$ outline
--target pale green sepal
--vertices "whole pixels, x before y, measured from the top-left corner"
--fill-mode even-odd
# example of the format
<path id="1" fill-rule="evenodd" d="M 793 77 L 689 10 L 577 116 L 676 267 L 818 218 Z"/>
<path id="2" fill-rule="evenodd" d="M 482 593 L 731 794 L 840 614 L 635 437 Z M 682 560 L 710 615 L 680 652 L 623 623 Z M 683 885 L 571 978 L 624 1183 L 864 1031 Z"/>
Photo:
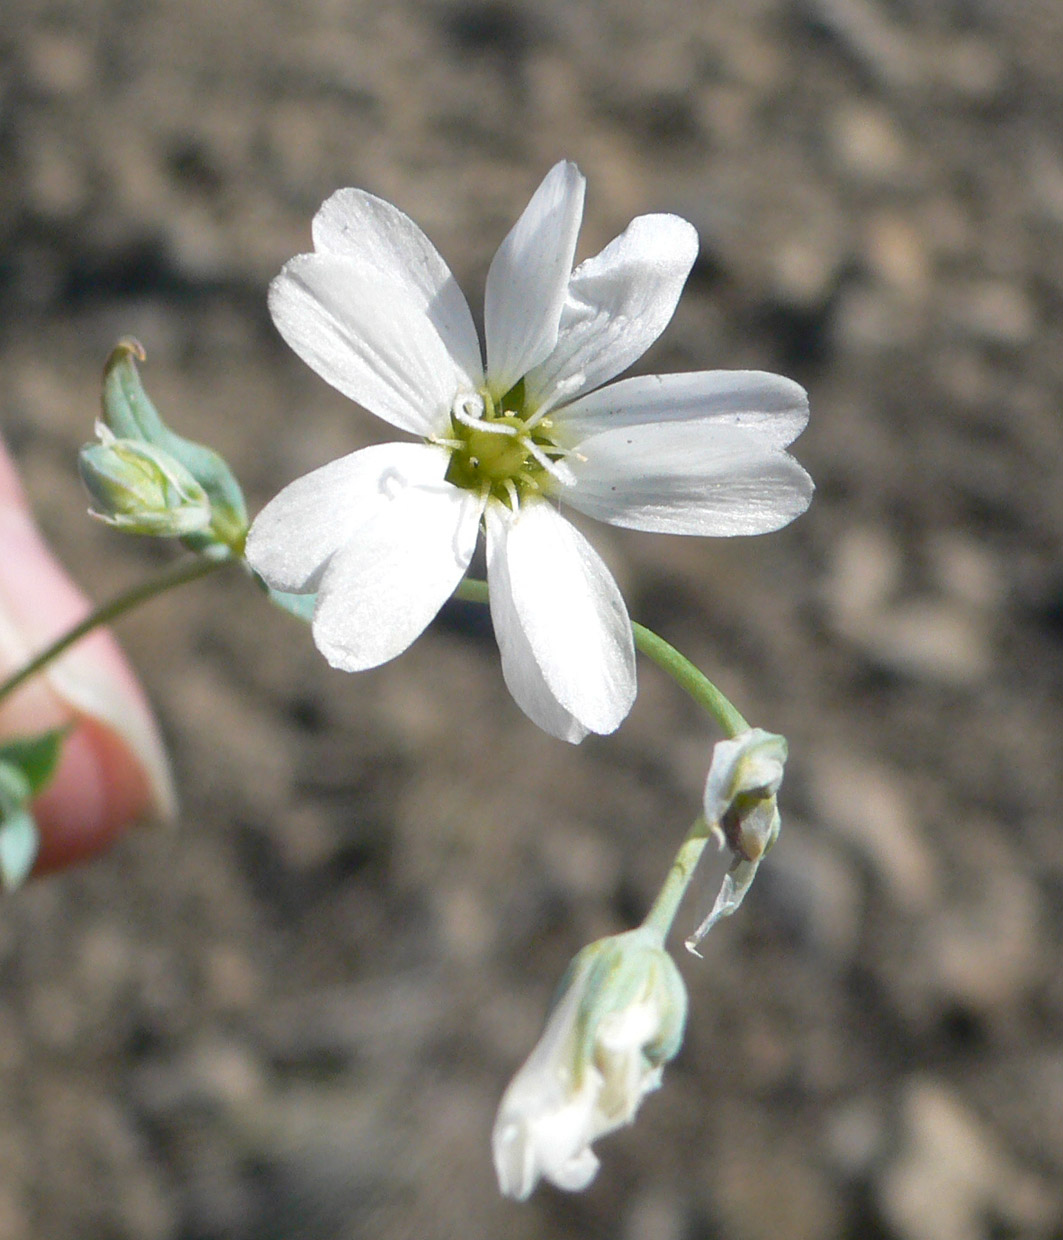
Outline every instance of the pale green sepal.
<path id="1" fill-rule="evenodd" d="M 584 988 L 581 1055 L 588 1056 L 597 1032 L 597 1023 L 603 1013 L 622 1011 L 654 994 L 659 1010 L 659 1027 L 654 1039 L 643 1046 L 642 1052 L 653 1066 L 665 1063 L 674 1057 L 682 1043 L 687 1013 L 687 992 L 678 969 L 653 932 L 641 927 L 634 930 L 599 940 L 585 947 L 572 962 L 561 987 L 579 980 Z"/>
<path id="2" fill-rule="evenodd" d="M 8 893 L 21 886 L 31 871 L 39 847 L 39 837 L 34 819 L 27 806 L 32 793 L 30 781 L 19 767 L 5 761 L 0 761 L 0 888 Z"/>
<path id="3" fill-rule="evenodd" d="M 26 809 L 21 809 L 0 821 L 0 887 L 6 894 L 15 891 L 22 885 L 32 870 L 39 848 L 39 835 L 33 815 Z"/>
<path id="4" fill-rule="evenodd" d="M 101 442 L 85 445 L 79 453 L 79 474 L 92 499 L 91 515 L 127 533 L 165 537 L 185 537 L 207 531 L 212 523 L 212 507 L 205 490 L 181 463 L 160 448 L 143 441 L 116 438 L 102 422 L 97 427 Z"/>
<path id="5" fill-rule="evenodd" d="M 131 337 L 118 341 L 105 366 L 102 396 L 103 421 L 117 438 L 141 440 L 161 449 L 179 462 L 199 484 L 209 499 L 212 515 L 208 533 L 195 532 L 184 537 L 187 546 L 199 552 L 212 542 L 220 542 L 238 555 L 242 554 L 248 523 L 246 506 L 240 486 L 223 458 L 211 449 L 180 436 L 166 426 L 142 385 L 136 363 L 145 359 L 146 355 L 142 345 Z"/>
<path id="6" fill-rule="evenodd" d="M 313 617 L 317 599 L 317 593 L 288 593 L 279 591 L 272 588 L 267 588 L 269 597 L 272 602 L 304 622 L 309 623 Z"/>
<path id="7" fill-rule="evenodd" d="M 741 905 L 756 875 L 760 862 L 778 838 L 782 824 L 777 805 L 777 794 L 782 783 L 788 752 L 786 737 L 753 727 L 715 745 L 706 784 L 704 799 L 704 816 L 710 832 L 733 851 L 733 859 L 711 910 L 684 945 L 697 956 L 697 945 L 719 920 L 734 913 Z"/>

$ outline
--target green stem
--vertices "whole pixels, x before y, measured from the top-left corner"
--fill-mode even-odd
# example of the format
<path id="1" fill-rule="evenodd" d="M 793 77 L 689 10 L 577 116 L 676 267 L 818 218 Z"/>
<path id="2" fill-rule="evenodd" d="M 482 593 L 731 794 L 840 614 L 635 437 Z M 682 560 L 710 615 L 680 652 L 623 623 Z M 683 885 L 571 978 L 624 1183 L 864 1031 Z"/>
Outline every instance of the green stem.
<path id="1" fill-rule="evenodd" d="M 6 680 L 0 683 L 0 701 L 60 656 L 82 638 L 97 628 L 106 625 L 145 602 L 165 592 L 200 578 L 230 562 L 228 558 L 220 559 L 198 558 L 190 562 L 182 562 L 149 581 L 142 583 L 93 610 L 80 622 L 57 639 Z"/>
<path id="2" fill-rule="evenodd" d="M 487 582 L 482 580 L 471 578 L 465 578 L 460 583 L 455 593 L 455 597 L 463 601 L 484 604 L 489 603 L 489 594 Z"/>
<path id="3" fill-rule="evenodd" d="M 640 624 L 632 622 L 636 647 L 666 672 L 701 706 L 715 719 L 728 738 L 732 738 L 749 729 L 749 725 L 734 705 L 707 677 L 682 654 L 653 631 Z"/>
<path id="4" fill-rule="evenodd" d="M 653 631 L 638 623 L 632 623 L 636 647 L 662 669 L 704 709 L 712 716 L 726 735 L 732 738 L 750 727 L 742 715 L 719 689 L 681 653 Z M 465 601 L 479 603 L 488 603 L 488 587 L 485 581 L 468 578 L 460 583 L 455 596 Z"/>
<path id="5" fill-rule="evenodd" d="M 662 947 L 670 930 L 682 899 L 709 839 L 709 831 L 704 817 L 698 817 L 678 851 L 668 874 L 643 923 L 643 927 L 658 935 Z"/>

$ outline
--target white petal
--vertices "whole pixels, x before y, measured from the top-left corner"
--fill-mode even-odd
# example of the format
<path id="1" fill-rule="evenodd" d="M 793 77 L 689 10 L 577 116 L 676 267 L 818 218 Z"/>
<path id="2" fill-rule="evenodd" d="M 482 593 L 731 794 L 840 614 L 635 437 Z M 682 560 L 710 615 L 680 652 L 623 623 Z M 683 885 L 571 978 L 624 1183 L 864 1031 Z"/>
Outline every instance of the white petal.
<path id="1" fill-rule="evenodd" d="M 632 707 L 636 689 L 634 650 L 631 624 L 617 585 L 601 559 L 579 532 L 546 502 L 527 503 L 516 516 L 497 503 L 487 509 L 487 548 L 491 614 L 501 654 L 504 678 L 518 704 L 540 727 L 563 740 L 577 741 L 588 731 L 605 734 L 614 731 Z"/>
<path id="2" fill-rule="evenodd" d="M 557 341 L 559 323 L 566 296 L 583 208 L 585 180 L 573 163 L 560 162 L 551 169 L 495 255 L 488 272 L 485 295 L 485 324 L 488 381 L 496 398 L 509 390 L 527 371 L 547 357 Z"/>
<path id="3" fill-rule="evenodd" d="M 632 426 L 606 432 L 581 441 L 577 454 L 567 458 L 575 482 L 557 487 L 558 496 L 577 510 L 614 525 L 653 532 L 714 536 L 761 534 L 783 527 L 805 510 L 812 499 L 813 483 L 802 467 L 787 453 L 764 446 L 759 434 L 735 427 L 689 422 L 667 422 Z"/>
<path id="4" fill-rule="evenodd" d="M 492 1136 L 493 1158 L 502 1193 L 520 1200 L 527 1199 L 541 1176 L 572 1192 L 583 1188 L 592 1180 L 600 1164 L 589 1147 L 597 1098 L 603 1081 L 595 1066 L 586 1063 L 578 1090 L 572 1078 L 572 1064 L 584 987 L 576 981 L 565 990 L 552 1011 L 541 1038 L 511 1082 L 501 1101 Z"/>
<path id="5" fill-rule="evenodd" d="M 639 376 L 614 383 L 586 395 L 556 413 L 553 417 L 571 443 L 608 430 L 644 423 L 671 421 L 687 421 L 740 427 L 756 435 L 764 447 L 785 448 L 804 430 L 808 420 L 808 395 L 798 383 L 779 375 L 757 371 L 718 370 L 675 374 Z"/>
<path id="6" fill-rule="evenodd" d="M 444 481 L 445 453 L 439 453 L 444 462 L 432 479 L 398 467 L 381 473 L 378 489 L 360 507 L 359 522 L 344 545 L 334 553 L 321 577 L 312 629 L 316 645 L 332 666 L 349 672 L 374 667 L 402 653 L 424 629 L 456 587 L 467 568 L 475 546 L 482 503 L 479 498 Z M 413 448 L 418 445 L 390 445 Z"/>
<path id="7" fill-rule="evenodd" d="M 360 260 L 335 254 L 299 255 L 286 264 L 270 286 L 269 305 L 276 327 L 294 351 L 331 385 L 395 427 L 423 436 L 441 432 L 449 425 L 450 408 L 458 391 L 473 391 L 480 382 L 451 351 L 450 344 L 410 283 L 384 277 Z"/>
<path id="8" fill-rule="evenodd" d="M 698 250 L 697 231 L 686 221 L 670 214 L 639 216 L 599 254 L 580 265 L 572 275 L 558 333 L 557 344 L 550 356 L 526 377 L 525 393 L 532 405 L 549 398 L 560 386 L 569 400 L 570 396 L 599 386 L 620 373 L 647 350 L 669 323 Z"/>
<path id="9" fill-rule="evenodd" d="M 482 360 L 475 326 L 467 303 L 451 271 L 427 236 L 413 220 L 392 204 L 362 190 L 347 187 L 334 193 L 322 206 L 312 222 L 315 251 L 340 255 L 360 262 L 372 273 L 405 289 L 409 297 L 425 312 L 461 369 L 478 383 L 482 378 Z"/>
<path id="10" fill-rule="evenodd" d="M 260 512 L 250 528 L 245 549 L 248 562 L 274 590 L 297 593 L 315 592 L 329 559 L 354 537 L 354 532 L 370 518 L 395 477 L 407 485 L 439 486 L 449 460 L 445 449 L 423 444 L 389 443 L 357 451 L 317 469 L 289 484 Z"/>

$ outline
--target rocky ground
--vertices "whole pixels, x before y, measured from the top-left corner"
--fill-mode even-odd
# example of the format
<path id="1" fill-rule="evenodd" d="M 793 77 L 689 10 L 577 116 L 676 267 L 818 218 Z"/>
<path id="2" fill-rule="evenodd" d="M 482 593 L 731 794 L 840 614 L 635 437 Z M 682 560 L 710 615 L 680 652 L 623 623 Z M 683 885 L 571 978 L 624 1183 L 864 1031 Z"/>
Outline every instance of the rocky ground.
<path id="1" fill-rule="evenodd" d="M 680 961 L 693 1001 L 687 1045 L 632 1129 L 602 1142 L 603 1172 L 584 1196 L 542 1190 L 523 1207 L 497 1198 L 487 1138 L 501 1089 L 536 1037 L 554 982 L 577 947 L 640 916 L 697 806 L 713 732 L 652 666 L 644 667 L 638 706 L 617 736 L 571 748 L 537 733 L 506 697 L 485 616 L 455 605 L 402 660 L 356 678 L 329 671 L 295 620 L 271 610 L 236 576 L 205 581 L 125 622 L 120 631 L 164 722 L 184 803 L 178 828 L 141 830 L 97 864 L 7 900 L 0 926 L 0 1239 L 26 1240 L 303 1240 L 597 1236 L 614 1240 L 1058 1240 L 1063 1236 L 1063 490 L 1063 10 L 1052 0 L 558 0 L 447 4 L 416 0 L 5 0 L 0 49 L 0 426 L 19 458 L 42 522 L 87 589 L 103 598 L 169 558 L 85 520 L 73 454 L 90 433 L 101 363 L 118 334 L 145 341 L 148 385 L 178 428 L 225 451 L 257 507 L 294 476 L 380 433 L 281 344 L 265 313 L 265 285 L 289 256 L 307 248 L 310 215 L 337 185 L 362 185 L 395 201 L 432 235 L 476 306 L 492 251 L 550 163 L 573 157 L 590 181 L 581 254 L 593 253 L 639 211 L 674 210 L 697 224 L 702 253 L 675 321 L 642 368 L 760 367 L 789 373 L 810 388 L 814 419 L 796 449 L 820 488 L 810 512 L 784 533 L 729 544 L 593 531 L 635 613 L 698 660 L 757 722 L 791 738 L 782 837 L 744 911 Z M 712 875 L 680 916 L 684 933 L 705 911 Z"/>

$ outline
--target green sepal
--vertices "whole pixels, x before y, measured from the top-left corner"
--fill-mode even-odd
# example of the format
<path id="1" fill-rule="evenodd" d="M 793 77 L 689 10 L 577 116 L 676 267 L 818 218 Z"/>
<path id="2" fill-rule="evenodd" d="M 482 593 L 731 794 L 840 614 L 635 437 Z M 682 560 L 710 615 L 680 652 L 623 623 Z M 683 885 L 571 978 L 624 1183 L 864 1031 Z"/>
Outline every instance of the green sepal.
<path id="1" fill-rule="evenodd" d="M 39 850 L 39 834 L 34 818 L 28 809 L 22 808 L 0 819 L 0 887 L 7 894 L 20 888 L 31 872 Z"/>
<path id="2" fill-rule="evenodd" d="M 31 780 L 21 767 L 9 761 L 0 759 L 0 889 L 9 893 L 21 886 L 31 871 L 39 848 L 39 834 L 28 803 L 33 794 Z M 26 754 L 27 766 L 37 777 L 41 777 L 47 764 L 47 757 L 42 763 L 40 754 Z M 5 752 L 16 747 L 17 743 L 3 746 Z"/>
<path id="3" fill-rule="evenodd" d="M 212 520 L 209 532 L 190 535 L 181 540 L 192 550 L 201 551 L 220 542 L 241 556 L 248 525 L 246 504 L 239 484 L 223 458 L 211 449 L 180 436 L 166 426 L 142 384 L 137 366 L 146 356 L 143 345 L 129 336 L 118 342 L 105 365 L 102 394 L 103 421 L 118 439 L 142 440 L 160 448 L 183 465 L 204 490 L 211 501 Z"/>
<path id="4" fill-rule="evenodd" d="M 266 588 L 271 602 L 308 624 L 312 620 L 317 600 L 316 593 L 297 594 L 278 591 L 272 588 Z"/>
<path id="5" fill-rule="evenodd" d="M 18 737 L 0 745 L 0 772 L 7 768 L 12 769 L 20 775 L 26 784 L 26 792 L 17 799 L 23 801 L 40 794 L 47 786 L 57 770 L 63 743 L 71 730 L 69 726 L 61 726 L 34 737 Z M 4 808 L 5 790 L 15 791 L 6 783 L 10 776 L 5 776 L 0 784 L 0 810 Z"/>
<path id="6" fill-rule="evenodd" d="M 213 520 L 213 510 L 208 496 L 200 484 L 180 462 L 157 446 L 141 440 L 117 439 L 102 423 L 97 427 L 101 441 L 83 446 L 79 454 L 78 464 L 80 476 L 92 500 L 91 515 L 125 532 L 160 537 L 186 537 L 208 530 Z"/>

